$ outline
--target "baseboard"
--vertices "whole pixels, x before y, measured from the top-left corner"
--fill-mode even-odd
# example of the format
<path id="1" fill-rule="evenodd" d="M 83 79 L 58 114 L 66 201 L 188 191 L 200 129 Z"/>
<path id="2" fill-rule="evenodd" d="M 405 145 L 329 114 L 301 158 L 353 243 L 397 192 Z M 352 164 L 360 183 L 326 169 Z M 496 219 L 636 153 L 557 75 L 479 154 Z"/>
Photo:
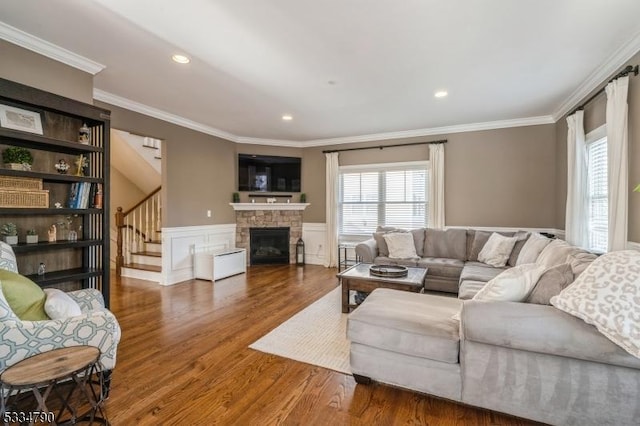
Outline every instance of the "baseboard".
<path id="1" fill-rule="evenodd" d="M 162 274 L 161 285 L 170 285 L 189 280 L 194 278 L 192 249 L 195 244 L 205 244 L 218 246 L 222 249 L 235 248 L 235 231 L 236 227 L 235 223 L 229 224 L 193 226 L 162 228 Z"/>

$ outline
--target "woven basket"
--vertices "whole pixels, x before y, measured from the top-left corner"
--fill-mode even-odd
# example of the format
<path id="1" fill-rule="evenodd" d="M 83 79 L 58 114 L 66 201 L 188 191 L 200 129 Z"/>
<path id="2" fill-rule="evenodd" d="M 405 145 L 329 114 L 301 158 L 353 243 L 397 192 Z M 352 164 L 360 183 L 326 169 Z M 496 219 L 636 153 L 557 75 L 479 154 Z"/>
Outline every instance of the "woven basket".
<path id="1" fill-rule="evenodd" d="M 26 190 L 14 190 L 0 189 L 0 207 L 19 208 L 49 208 L 49 190 L 38 190 L 34 191 Z"/>
<path id="2" fill-rule="evenodd" d="M 28 178 L 5 176 L 0 176 L 0 189 L 19 190 L 42 190 L 43 186 L 42 179 L 32 178 Z"/>

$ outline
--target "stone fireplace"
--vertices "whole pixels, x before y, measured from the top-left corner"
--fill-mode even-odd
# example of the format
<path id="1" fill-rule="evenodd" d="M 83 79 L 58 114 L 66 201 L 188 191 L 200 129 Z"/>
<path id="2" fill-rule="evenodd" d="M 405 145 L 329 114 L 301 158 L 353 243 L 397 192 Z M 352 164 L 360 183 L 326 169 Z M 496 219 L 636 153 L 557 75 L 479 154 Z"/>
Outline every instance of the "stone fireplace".
<path id="1" fill-rule="evenodd" d="M 230 203 L 236 211 L 236 247 L 247 249 L 248 263 L 251 264 L 251 228 L 289 228 L 289 263 L 295 263 L 295 246 L 299 238 L 302 238 L 302 211 L 309 204 L 297 203 L 280 203 L 276 204 L 258 203 Z"/>

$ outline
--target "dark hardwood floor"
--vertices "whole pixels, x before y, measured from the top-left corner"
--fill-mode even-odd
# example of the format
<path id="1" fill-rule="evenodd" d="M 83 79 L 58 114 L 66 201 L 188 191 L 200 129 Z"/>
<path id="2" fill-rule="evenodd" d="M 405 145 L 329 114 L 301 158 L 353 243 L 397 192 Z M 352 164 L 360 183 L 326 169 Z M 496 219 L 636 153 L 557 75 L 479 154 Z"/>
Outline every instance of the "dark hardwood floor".
<path id="1" fill-rule="evenodd" d="M 123 331 L 107 410 L 112 425 L 270 425 L 274 424 L 315 425 L 515 425 L 533 424 L 523 420 L 377 384 L 356 386 L 352 376 L 249 349 L 249 345 L 296 313 L 327 293 L 337 285 L 336 270 L 315 266 L 300 268 L 285 266 L 252 266 L 247 273 L 213 283 L 197 280 L 166 287 L 135 279 L 112 280 L 111 308 L 118 318 Z"/>

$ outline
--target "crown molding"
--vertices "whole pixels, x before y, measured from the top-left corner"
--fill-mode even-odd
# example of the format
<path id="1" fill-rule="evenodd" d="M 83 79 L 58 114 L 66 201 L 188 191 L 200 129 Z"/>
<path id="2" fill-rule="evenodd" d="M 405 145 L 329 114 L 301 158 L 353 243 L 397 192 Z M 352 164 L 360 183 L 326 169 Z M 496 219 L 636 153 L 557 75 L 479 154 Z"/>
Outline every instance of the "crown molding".
<path id="1" fill-rule="evenodd" d="M 238 136 L 194 121 L 141 103 L 129 99 L 98 89 L 94 88 L 92 97 L 96 100 L 120 107 L 171 123 L 200 132 L 235 142 L 239 140 Z"/>
<path id="2" fill-rule="evenodd" d="M 240 136 L 209 126 L 185 118 L 99 89 L 94 89 L 93 94 L 94 99 L 162 120 L 200 132 L 242 144 L 249 144 L 299 148 L 314 147 L 352 143 L 376 141 L 415 137 L 436 135 L 505 128 L 549 124 L 555 123 L 551 116 L 545 116 L 460 125 L 395 132 L 373 134 L 349 137 L 321 139 L 302 141 L 270 139 L 247 137 Z"/>
<path id="3" fill-rule="evenodd" d="M 448 134 L 487 130 L 548 124 L 553 124 L 555 120 L 550 116 L 533 117 L 505 120 L 457 125 L 421 129 L 354 136 L 310 140 L 303 142 L 303 147 L 313 147 L 344 144 L 387 140 Z"/>
<path id="4" fill-rule="evenodd" d="M 258 138 L 250 137 L 243 137 L 239 136 L 241 137 L 237 137 L 237 143 L 244 144 L 264 145 L 273 146 L 284 147 L 303 148 L 309 146 L 306 142 L 302 141 L 287 140 L 271 139 Z"/>
<path id="5" fill-rule="evenodd" d="M 554 122 L 560 119 L 573 108 L 583 99 L 597 88 L 607 81 L 617 71 L 625 65 L 628 60 L 640 51 L 640 31 L 637 34 L 619 48 L 587 77 L 578 87 L 556 110 L 552 115 Z"/>
<path id="6" fill-rule="evenodd" d="M 34 36 L 0 21 L 0 38 L 14 44 L 75 68 L 94 75 L 106 68 L 106 66 L 70 51 L 47 41 Z"/>

